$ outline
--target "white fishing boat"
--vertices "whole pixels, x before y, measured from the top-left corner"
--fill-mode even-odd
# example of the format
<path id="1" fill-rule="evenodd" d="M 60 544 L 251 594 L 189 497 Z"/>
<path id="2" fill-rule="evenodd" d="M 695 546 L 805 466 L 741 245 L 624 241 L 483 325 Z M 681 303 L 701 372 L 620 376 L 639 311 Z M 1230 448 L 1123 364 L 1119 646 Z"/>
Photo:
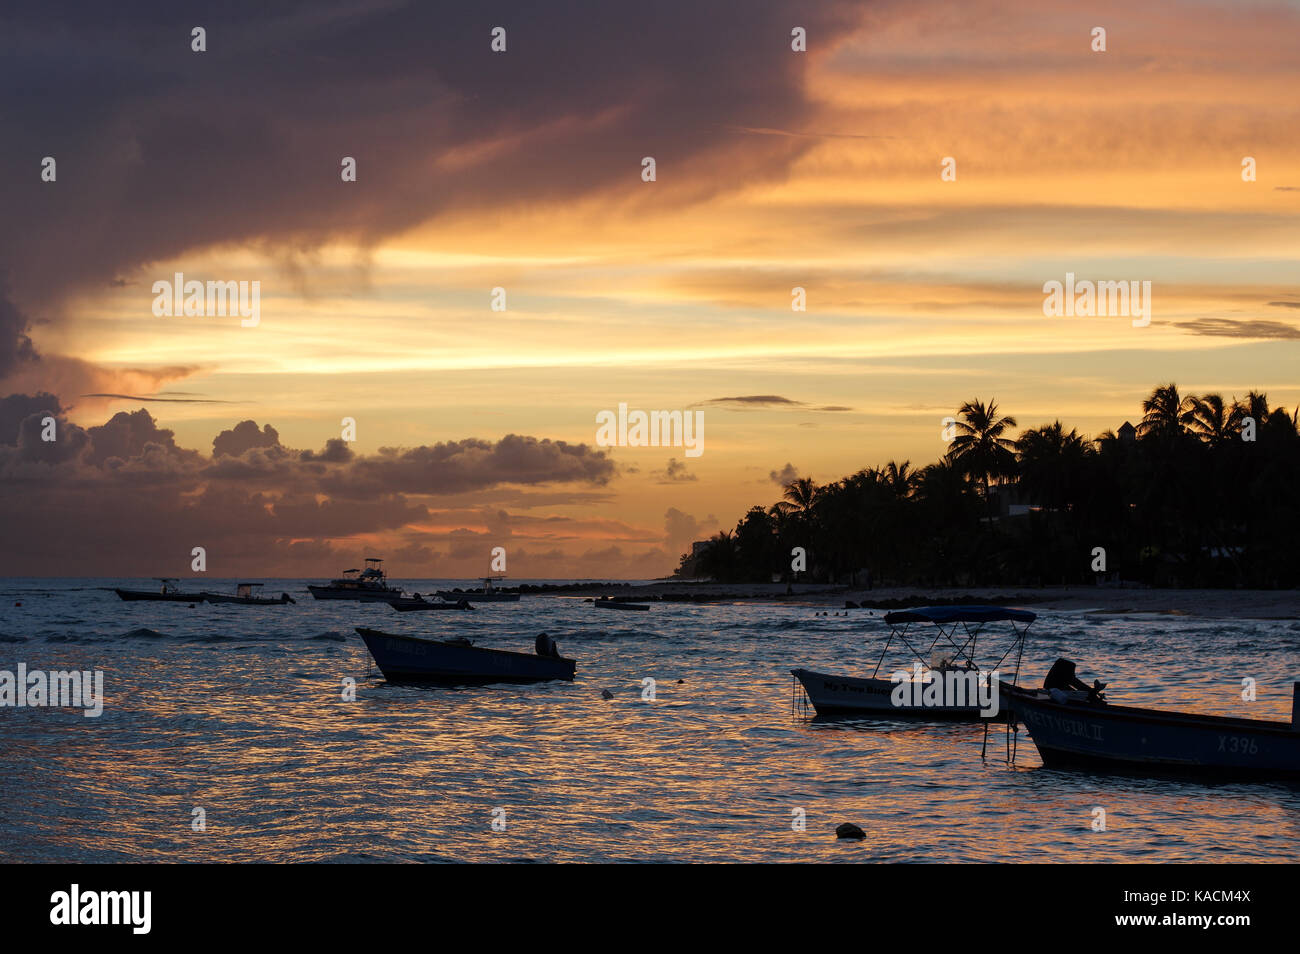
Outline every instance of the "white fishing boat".
<path id="1" fill-rule="evenodd" d="M 382 568 L 383 560 L 378 558 L 365 558 L 365 569 L 347 569 L 341 578 L 334 579 L 328 584 L 307 586 L 315 599 L 336 599 L 389 602 L 403 597 L 402 589 L 388 585 L 386 575 Z"/>
<path id="2" fill-rule="evenodd" d="M 851 715 L 931 720 L 1004 721 L 1011 717 L 1004 686 L 1015 683 L 1023 650 L 1025 635 L 1036 614 L 1026 610 L 987 606 L 936 606 L 887 613 L 883 620 L 890 626 L 890 635 L 870 676 L 852 676 L 824 673 L 802 668 L 791 670 L 818 715 Z M 975 663 L 978 640 L 985 623 L 1011 622 L 1012 638 L 1002 655 L 986 670 Z M 882 678 L 880 672 L 888 651 L 896 640 L 914 657 L 910 664 Z M 933 624 L 933 638 L 918 639 L 910 632 L 912 624 Z M 1014 664 L 1006 672 L 1000 668 L 1005 662 Z"/>

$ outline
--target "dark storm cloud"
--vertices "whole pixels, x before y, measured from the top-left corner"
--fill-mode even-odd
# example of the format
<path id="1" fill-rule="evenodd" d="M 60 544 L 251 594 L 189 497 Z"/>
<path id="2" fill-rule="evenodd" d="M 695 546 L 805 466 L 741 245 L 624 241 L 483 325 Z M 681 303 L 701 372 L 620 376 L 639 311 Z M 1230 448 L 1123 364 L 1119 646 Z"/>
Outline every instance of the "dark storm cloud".
<path id="1" fill-rule="evenodd" d="M 0 398 L 0 444 L 14 445 L 18 443 L 20 426 L 26 418 L 33 416 L 43 417 L 47 414 L 58 416 L 63 410 L 57 396 L 42 392 L 35 395 L 15 394 Z"/>
<path id="2" fill-rule="evenodd" d="M 603 2 L 462 4 L 369 2 L 272 5 L 238 1 L 198 9 L 158 2 L 32 6 L 0 17 L 0 125 L 7 131 L 0 161 L 0 269 L 9 269 L 14 294 L 0 301 L 0 372 L 32 356 L 24 310 L 53 308 L 79 288 L 126 282 L 134 269 L 191 250 L 224 243 L 254 244 L 286 256 L 341 237 L 369 245 L 448 209 L 558 200 L 619 186 L 641 199 L 640 157 L 653 154 L 660 166 L 655 201 L 685 200 L 779 175 L 814 141 L 786 136 L 735 136 L 722 127 L 796 129 L 809 109 L 802 92 L 808 55 L 789 52 L 790 28 L 802 25 L 828 51 L 858 8 L 850 3 L 660 1 L 651 6 Z M 343 155 L 358 159 L 358 182 L 344 185 L 338 176 Z M 190 30 L 199 24 L 207 30 L 207 52 L 191 52 Z M 490 29 L 507 28 L 508 52 L 490 52 Z M 57 182 L 40 181 L 42 157 L 57 159 Z"/>
<path id="3" fill-rule="evenodd" d="M 8 292 L 4 284 L 0 282 L 0 379 L 9 373 L 18 363 L 36 360 L 36 354 L 29 336 L 30 321 L 8 297 Z"/>

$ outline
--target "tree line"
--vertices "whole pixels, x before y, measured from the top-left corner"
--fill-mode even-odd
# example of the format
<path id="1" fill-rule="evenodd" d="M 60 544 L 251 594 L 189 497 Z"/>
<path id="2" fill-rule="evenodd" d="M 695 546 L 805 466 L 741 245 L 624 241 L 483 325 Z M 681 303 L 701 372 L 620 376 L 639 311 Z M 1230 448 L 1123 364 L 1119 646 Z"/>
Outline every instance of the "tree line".
<path id="1" fill-rule="evenodd" d="M 1276 588 L 1300 585 L 1297 539 L 1300 535 L 1300 449 L 1299 412 L 1269 407 L 1267 395 L 1252 391 L 1239 401 L 1212 394 L 1183 396 L 1173 383 L 1156 387 L 1143 402 L 1141 422 L 1088 439 L 1057 421 L 1010 436 L 1019 425 L 993 401 L 970 400 L 957 411 L 948 450 L 939 461 L 916 470 L 909 461 L 892 461 L 822 485 L 804 477 L 786 484 L 782 498 L 768 507 L 754 506 L 735 525 L 683 554 L 676 576 L 731 582 L 786 580 L 882 585 L 1049 585 L 1122 580 L 1164 586 Z M 807 555 L 801 566 L 795 547 Z"/>

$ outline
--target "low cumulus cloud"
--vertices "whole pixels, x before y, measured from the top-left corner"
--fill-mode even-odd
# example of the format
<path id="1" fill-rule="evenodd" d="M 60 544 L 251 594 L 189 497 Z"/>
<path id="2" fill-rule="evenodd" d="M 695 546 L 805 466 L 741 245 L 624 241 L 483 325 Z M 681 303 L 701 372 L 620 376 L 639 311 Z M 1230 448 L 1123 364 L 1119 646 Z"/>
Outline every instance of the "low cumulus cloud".
<path id="1" fill-rule="evenodd" d="M 718 529 L 718 519 L 712 513 L 702 520 L 676 508 L 669 508 L 665 513 L 664 530 L 667 548 L 676 555 L 686 551 L 692 542 L 709 538 Z"/>
<path id="2" fill-rule="evenodd" d="M 779 470 L 774 470 L 769 473 L 769 479 L 779 487 L 784 488 L 799 478 L 799 473 L 796 467 L 788 461 L 785 466 Z"/>
<path id="3" fill-rule="evenodd" d="M 178 445 L 171 430 L 159 426 L 147 409 L 117 413 L 101 425 L 82 427 L 68 420 L 57 396 L 41 393 L 0 398 L 0 478 L 7 491 L 0 500 L 0 521 L 9 537 L 25 543 L 0 554 L 3 573 L 178 575 L 193 545 L 208 548 L 213 575 L 320 573 L 322 556 L 333 555 L 340 539 L 417 530 L 432 520 L 440 500 L 504 489 L 537 488 L 561 504 L 571 489 L 578 497 L 614 479 L 617 468 L 604 451 L 582 445 L 511 434 L 497 441 L 468 439 L 410 448 L 383 448 L 374 454 L 358 455 L 336 438 L 315 452 L 284 447 L 274 426 L 244 420 L 215 436 L 211 456 Z M 511 518 L 500 508 L 483 511 L 480 521 L 494 538 L 509 537 Z M 48 418 L 54 418 L 54 440 L 49 440 Z M 405 546 L 426 546 L 430 541 L 409 540 Z"/>
<path id="4" fill-rule="evenodd" d="M 656 483 L 666 484 L 697 481 L 699 477 L 689 471 L 685 463 L 671 457 L 662 471 L 655 471 Z"/>

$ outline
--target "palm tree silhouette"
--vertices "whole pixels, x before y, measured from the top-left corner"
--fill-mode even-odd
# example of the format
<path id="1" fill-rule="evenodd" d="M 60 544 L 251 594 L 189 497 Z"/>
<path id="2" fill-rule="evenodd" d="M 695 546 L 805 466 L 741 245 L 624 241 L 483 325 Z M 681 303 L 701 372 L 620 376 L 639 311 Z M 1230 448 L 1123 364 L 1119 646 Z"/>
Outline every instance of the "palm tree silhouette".
<path id="1" fill-rule="evenodd" d="M 1018 426 L 1016 420 L 1009 416 L 999 417 L 996 402 L 991 399 L 987 406 L 978 399 L 964 404 L 959 410 L 960 419 L 955 422 L 956 435 L 952 440 L 948 456 L 962 471 L 973 479 L 980 481 L 992 516 L 990 488 L 991 483 L 1014 475 L 1016 470 L 1015 441 L 1003 436 L 1008 429 Z"/>
<path id="2" fill-rule="evenodd" d="M 812 517 L 820 490 L 811 478 L 799 478 L 786 485 L 783 496 L 784 500 L 792 505 L 794 514 L 807 521 Z"/>
<path id="3" fill-rule="evenodd" d="M 881 476 L 884 483 L 898 500 L 907 499 L 913 492 L 919 479 L 919 473 L 912 469 L 908 460 L 904 460 L 901 464 L 891 460 L 887 464 Z"/>
<path id="4" fill-rule="evenodd" d="M 1195 414 L 1194 397 L 1181 397 L 1176 384 L 1170 383 L 1155 388 L 1149 397 L 1143 401 L 1144 418 L 1137 428 L 1139 437 L 1156 437 L 1175 438 L 1184 435 Z"/>
<path id="5" fill-rule="evenodd" d="M 1254 421 L 1256 430 L 1265 423 L 1269 415 L 1268 399 L 1266 394 L 1252 390 L 1247 395 L 1244 401 L 1233 400 L 1229 413 L 1229 426 L 1234 435 L 1240 435 L 1247 417 Z"/>
<path id="6" fill-rule="evenodd" d="M 1021 486 L 1032 501 L 1054 510 L 1064 510 L 1072 503 L 1078 483 L 1084 478 L 1084 465 L 1087 457 L 1093 452 L 1091 446 L 1073 429 L 1066 433 L 1058 419 L 1053 424 L 1025 431 L 1016 443 L 1019 460 L 1019 477 Z"/>
<path id="7" fill-rule="evenodd" d="M 823 486 L 805 478 L 784 485 L 782 498 L 767 509 L 751 508 L 732 532 L 722 532 L 683 559 L 683 573 L 699 570 L 720 580 L 771 580 L 775 573 L 789 578 L 792 546 L 807 547 L 809 579 L 854 582 L 856 571 L 866 568 L 874 579 L 922 585 L 1022 584 L 1035 581 L 1096 582 L 1089 561 L 1079 557 L 1095 545 L 1105 545 L 1112 572 L 1153 585 L 1287 587 L 1300 586 L 1300 563 L 1294 559 L 1295 541 L 1300 535 L 1300 496 L 1289 492 L 1300 480 L 1300 411 L 1269 407 L 1268 395 L 1254 391 L 1227 403 L 1220 394 L 1184 395 L 1171 382 L 1155 388 L 1142 402 L 1143 420 L 1136 441 L 1126 426 L 1090 441 L 1058 421 L 1024 431 L 1014 443 L 1008 436 L 1016 421 L 1000 414 L 995 402 L 968 401 L 959 411 L 958 435 L 941 460 L 918 471 L 906 460 L 868 467 Z M 980 519 L 992 507 L 991 484 L 1013 477 L 1027 500 L 1040 505 L 1014 520 Z M 1239 440 L 1247 417 L 1255 421 L 1257 438 L 1253 444 Z"/>
<path id="8" fill-rule="evenodd" d="M 1230 412 L 1221 395 L 1213 393 L 1189 398 L 1191 410 L 1189 429 L 1205 443 L 1217 447 L 1230 438 L 1233 432 Z"/>

